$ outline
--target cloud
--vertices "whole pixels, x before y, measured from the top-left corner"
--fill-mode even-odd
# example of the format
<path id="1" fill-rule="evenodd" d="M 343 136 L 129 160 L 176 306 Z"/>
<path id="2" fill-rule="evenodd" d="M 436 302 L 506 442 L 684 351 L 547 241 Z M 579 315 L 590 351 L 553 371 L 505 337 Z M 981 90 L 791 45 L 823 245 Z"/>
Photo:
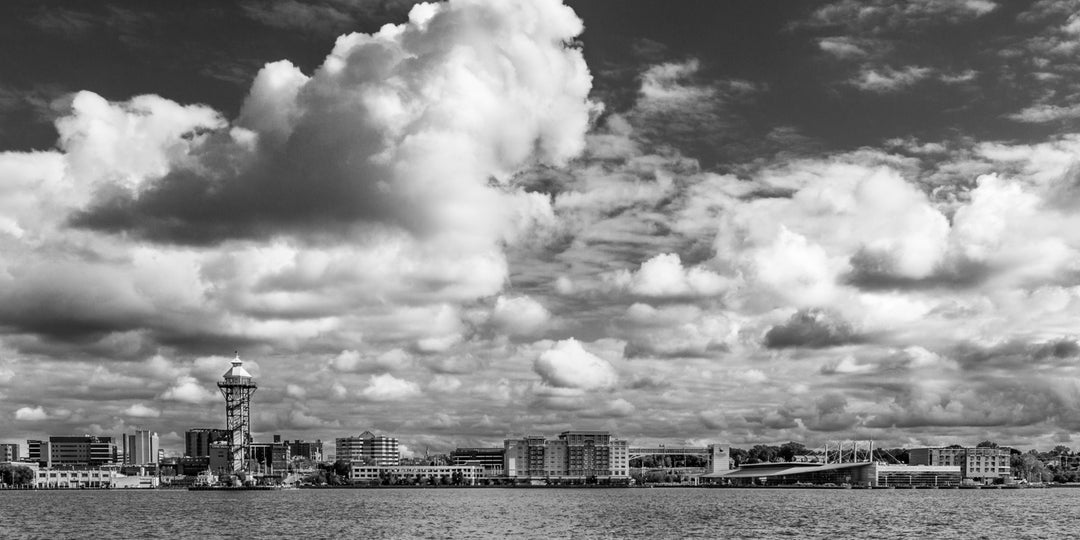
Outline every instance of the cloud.
<path id="1" fill-rule="evenodd" d="M 219 397 L 207 389 L 207 385 L 190 376 L 181 376 L 176 382 L 159 396 L 163 400 L 194 404 L 205 404 L 220 399 Z"/>
<path id="2" fill-rule="evenodd" d="M 371 401 L 381 402 L 386 401 L 398 401 L 419 395 L 421 391 L 419 386 L 415 382 L 397 378 L 389 374 L 384 374 L 380 375 L 372 375 L 369 379 L 368 385 L 359 392 L 361 396 Z"/>
<path id="3" fill-rule="evenodd" d="M 161 412 L 160 410 L 149 407 L 142 403 L 135 403 L 124 410 L 123 414 L 131 417 L 140 418 L 156 418 L 161 416 Z"/>
<path id="4" fill-rule="evenodd" d="M 918 66 L 906 66 L 900 69 L 895 69 L 890 67 L 880 68 L 870 68 L 862 70 L 857 76 L 848 82 L 861 90 L 882 93 L 894 92 L 912 86 L 917 83 L 928 78 L 934 72 L 930 68 Z"/>
<path id="5" fill-rule="evenodd" d="M 561 163 L 581 152 L 590 109 L 587 98 L 591 80 L 580 51 L 562 45 L 583 29 L 570 9 L 553 2 L 527 3 L 450 2 L 415 6 L 408 23 L 388 26 L 373 35 L 355 33 L 340 37 L 324 64 L 308 78 L 286 62 L 269 64 L 257 77 L 239 124 L 196 139 L 190 161 L 176 162 L 168 174 L 133 193 L 120 193 L 97 203 L 75 218 L 76 224 L 98 230 L 128 233 L 163 241 L 213 243 L 232 237 L 264 237 L 280 231 L 339 230 L 344 234 L 357 223 L 404 229 L 420 237 L 439 236 L 465 250 L 487 249 L 514 229 L 516 212 L 536 200 L 505 185 L 511 174 L 530 161 Z M 488 186 L 491 177 L 500 181 L 501 187 Z M 498 38 L 502 35 L 520 36 L 509 42 Z M 76 107 L 73 119 L 85 114 Z"/>
<path id="6" fill-rule="evenodd" d="M 534 362 L 533 368 L 545 383 L 555 388 L 591 390 L 612 388 L 618 380 L 617 372 L 609 362 L 589 352 L 574 337 L 554 343 L 548 350 L 541 353 Z"/>
<path id="7" fill-rule="evenodd" d="M 521 336 L 534 335 L 544 329 L 551 317 L 550 312 L 541 304 L 528 296 L 509 297 L 505 296 L 499 296 L 491 313 L 491 321 L 498 331 L 508 335 Z"/>
<path id="8" fill-rule="evenodd" d="M 40 421 L 48 419 L 50 417 L 41 406 L 37 406 L 33 407 L 22 407 L 16 410 L 15 415 L 15 419 L 19 421 Z"/>
<path id="9" fill-rule="evenodd" d="M 619 271 L 606 277 L 612 286 L 629 291 L 633 294 L 647 297 L 670 298 L 706 296 L 713 296 L 724 293 L 731 285 L 731 280 L 701 267 L 684 268 L 678 254 L 669 253 L 658 255 L 642 263 L 638 271 L 632 273 L 626 270 Z"/>
<path id="10" fill-rule="evenodd" d="M 822 309 L 805 309 L 797 312 L 784 324 L 772 327 L 765 335 L 764 340 L 765 347 L 773 348 L 804 347 L 813 348 L 830 347 L 858 342 L 860 338 L 848 323 L 834 314 Z"/>

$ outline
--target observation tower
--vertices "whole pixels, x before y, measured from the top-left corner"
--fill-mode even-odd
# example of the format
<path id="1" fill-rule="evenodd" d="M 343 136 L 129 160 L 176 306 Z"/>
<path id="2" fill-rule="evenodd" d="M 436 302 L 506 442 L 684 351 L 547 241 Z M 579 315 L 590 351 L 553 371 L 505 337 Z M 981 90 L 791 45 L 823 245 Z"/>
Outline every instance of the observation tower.
<path id="1" fill-rule="evenodd" d="M 229 441 L 230 465 L 232 472 L 245 469 L 246 460 L 250 457 L 250 406 L 251 396 L 258 387 L 249 372 L 243 368 L 241 360 L 237 352 L 230 369 L 224 374 L 223 379 L 217 383 L 225 399 L 226 407 L 226 428 L 229 433 Z"/>

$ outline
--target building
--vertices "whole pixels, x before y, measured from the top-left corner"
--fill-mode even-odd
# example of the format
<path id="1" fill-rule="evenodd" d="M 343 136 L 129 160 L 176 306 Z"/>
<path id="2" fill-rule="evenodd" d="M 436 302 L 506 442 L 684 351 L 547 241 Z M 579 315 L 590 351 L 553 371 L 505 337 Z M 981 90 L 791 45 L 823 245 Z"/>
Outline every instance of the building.
<path id="1" fill-rule="evenodd" d="M 504 441 L 504 472 L 507 477 L 533 479 L 550 478 L 629 478 L 629 454 L 627 441 L 613 439 L 608 431 L 567 431 L 560 434 L 557 439 L 549 440 L 542 436 L 529 436 L 519 439 L 508 439 Z"/>
<path id="2" fill-rule="evenodd" d="M 228 438 L 230 455 L 229 460 L 231 471 L 238 471 L 243 469 L 246 464 L 245 460 L 250 456 L 249 446 L 251 442 L 250 427 L 250 403 L 252 394 L 256 391 L 257 386 L 249 372 L 243 368 L 242 361 L 237 353 L 230 368 L 223 376 L 223 380 L 217 383 L 226 402 L 226 428 L 229 433 Z"/>
<path id="3" fill-rule="evenodd" d="M 382 466 L 354 463 L 350 468 L 349 480 L 355 482 L 379 483 L 387 485 L 418 484 L 473 485 L 484 475 L 483 467 L 454 465 L 446 466 L 434 466 L 428 465 L 414 466 L 410 465 L 400 466 Z"/>
<path id="4" fill-rule="evenodd" d="M 184 455 L 187 457 L 209 457 L 210 453 L 210 443 L 229 440 L 229 431 L 225 429 L 213 428 L 196 428 L 185 431 L 185 450 Z"/>
<path id="5" fill-rule="evenodd" d="M 14 462 L 20 460 L 20 445 L 16 443 L 9 444 L 5 443 L 6 444 L 0 444 L 0 462 Z"/>
<path id="6" fill-rule="evenodd" d="M 249 470 L 269 474 L 282 473 L 288 470 L 288 449 L 287 444 L 280 442 L 264 443 L 254 442 L 249 445 L 250 453 L 250 457 Z"/>
<path id="7" fill-rule="evenodd" d="M 123 462 L 125 465 L 142 466 L 159 463 L 159 439 L 157 433 L 144 430 L 136 430 L 133 435 L 123 435 L 123 446 L 124 458 Z"/>
<path id="8" fill-rule="evenodd" d="M 321 440 L 317 440 L 313 442 L 303 441 L 298 440 L 296 441 L 286 441 L 287 446 L 290 459 L 304 459 L 319 462 L 323 460 L 323 444 Z"/>
<path id="9" fill-rule="evenodd" d="M 121 474 L 112 469 L 55 470 L 46 468 L 40 468 L 35 471 L 34 487 L 41 489 L 73 489 L 92 488 L 147 489 L 159 487 L 159 479 L 155 476 L 129 476 Z"/>
<path id="10" fill-rule="evenodd" d="M 358 462 L 382 466 L 395 466 L 400 464 L 400 457 L 399 444 L 396 438 L 375 435 L 368 431 L 365 431 L 358 436 L 354 437 L 339 438 L 335 439 L 336 459 L 352 462 Z"/>
<path id="11" fill-rule="evenodd" d="M 779 486 L 786 485 L 819 485 L 883 487 L 925 488 L 930 487 L 955 487 L 961 485 L 962 477 L 960 466 L 904 465 L 891 465 L 875 462 L 818 463 L 807 462 L 745 464 L 733 470 L 707 474 L 700 477 L 703 482 L 737 485 Z"/>
<path id="12" fill-rule="evenodd" d="M 458 448 L 452 451 L 449 456 L 450 462 L 453 465 L 477 466 L 482 468 L 484 476 L 489 477 L 498 477 L 503 476 L 504 470 L 504 466 L 505 448 L 495 447 L 489 448 Z"/>
<path id="13" fill-rule="evenodd" d="M 938 447 L 916 448 L 909 450 L 909 465 L 946 466 L 959 466 L 964 479 L 979 483 L 999 483 L 1011 477 L 1011 448 L 965 447 L 953 446 L 955 447 Z"/>
<path id="14" fill-rule="evenodd" d="M 34 440 L 28 440 L 28 459 L 39 463 L 46 467 L 64 466 L 79 467 L 96 467 L 115 464 L 117 460 L 117 448 L 111 437 L 83 436 L 53 436 L 48 441 Z"/>

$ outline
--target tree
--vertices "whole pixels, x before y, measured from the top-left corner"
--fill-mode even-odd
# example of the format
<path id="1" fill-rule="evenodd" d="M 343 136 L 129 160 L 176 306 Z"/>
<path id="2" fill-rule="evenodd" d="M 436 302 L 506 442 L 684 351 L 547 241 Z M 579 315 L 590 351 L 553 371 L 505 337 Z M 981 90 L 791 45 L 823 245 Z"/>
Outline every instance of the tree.
<path id="1" fill-rule="evenodd" d="M 997 448 L 1000 446 L 996 443 L 988 440 L 980 442 L 975 446 L 978 448 Z"/>
<path id="2" fill-rule="evenodd" d="M 1050 453 L 1061 456 L 1066 456 L 1071 455 L 1072 451 L 1069 447 L 1062 445 L 1056 445 Z"/>
<path id="3" fill-rule="evenodd" d="M 789 442 L 780 446 L 778 454 L 782 461 L 789 462 L 793 461 L 795 456 L 805 455 L 806 451 L 806 447 L 802 443 L 794 442 Z"/>
<path id="4" fill-rule="evenodd" d="M 10 464 L 0 465 L 0 482 L 10 485 L 28 485 L 32 484 L 35 478 L 35 474 L 33 470 L 28 467 Z"/>
<path id="5" fill-rule="evenodd" d="M 351 463 L 347 460 L 339 459 L 333 463 L 333 472 L 337 474 L 338 476 L 347 477 L 350 475 L 351 469 Z"/>

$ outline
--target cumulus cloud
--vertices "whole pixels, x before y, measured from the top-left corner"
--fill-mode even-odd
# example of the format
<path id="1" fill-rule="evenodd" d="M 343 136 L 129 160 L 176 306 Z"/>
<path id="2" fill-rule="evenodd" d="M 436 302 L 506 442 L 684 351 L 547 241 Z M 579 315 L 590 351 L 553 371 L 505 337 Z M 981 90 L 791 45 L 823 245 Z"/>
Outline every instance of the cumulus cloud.
<path id="1" fill-rule="evenodd" d="M 169 401 L 173 401 L 194 404 L 203 404 L 212 402 L 220 398 L 209 390 L 206 384 L 190 376 L 181 376 L 173 385 L 160 395 L 160 398 Z"/>
<path id="2" fill-rule="evenodd" d="M 685 269 L 678 254 L 668 253 L 658 255 L 642 263 L 639 269 L 635 272 L 624 270 L 605 276 L 608 282 L 614 287 L 626 290 L 634 294 L 647 297 L 673 297 L 712 296 L 721 294 L 731 286 L 731 280 L 707 269 L 696 266 Z"/>
<path id="3" fill-rule="evenodd" d="M 765 335 L 764 344 L 771 348 L 803 347 L 818 348 L 836 346 L 854 342 L 858 340 L 858 336 L 848 323 L 834 314 L 822 309 L 807 309 L 796 312 L 786 323 L 772 327 Z"/>
<path id="4" fill-rule="evenodd" d="M 373 375 L 369 378 L 368 385 L 360 390 L 359 394 L 366 399 L 379 402 L 384 401 L 398 401 L 419 395 L 421 391 L 419 385 L 411 381 L 397 378 L 389 374 L 384 374 L 380 375 Z"/>
<path id="5" fill-rule="evenodd" d="M 161 415 L 161 411 L 157 409 L 147 406 L 142 403 L 134 403 L 123 411 L 124 415 L 137 418 L 156 418 Z"/>
<path id="6" fill-rule="evenodd" d="M 39 421 L 48 419 L 50 417 L 41 406 L 37 406 L 33 407 L 22 407 L 16 410 L 15 415 L 15 419 L 21 421 Z"/>
<path id="7" fill-rule="evenodd" d="M 617 373 L 610 362 L 589 352 L 574 337 L 554 343 L 548 350 L 541 353 L 534 362 L 533 368 L 545 383 L 555 388 L 590 390 L 612 388 L 618 381 Z"/>
<path id="8" fill-rule="evenodd" d="M 499 296 L 491 313 L 491 320 L 498 331 L 517 336 L 533 335 L 542 330 L 548 323 L 551 317 L 550 312 L 541 304 L 528 296 L 509 297 L 505 296 Z"/>

